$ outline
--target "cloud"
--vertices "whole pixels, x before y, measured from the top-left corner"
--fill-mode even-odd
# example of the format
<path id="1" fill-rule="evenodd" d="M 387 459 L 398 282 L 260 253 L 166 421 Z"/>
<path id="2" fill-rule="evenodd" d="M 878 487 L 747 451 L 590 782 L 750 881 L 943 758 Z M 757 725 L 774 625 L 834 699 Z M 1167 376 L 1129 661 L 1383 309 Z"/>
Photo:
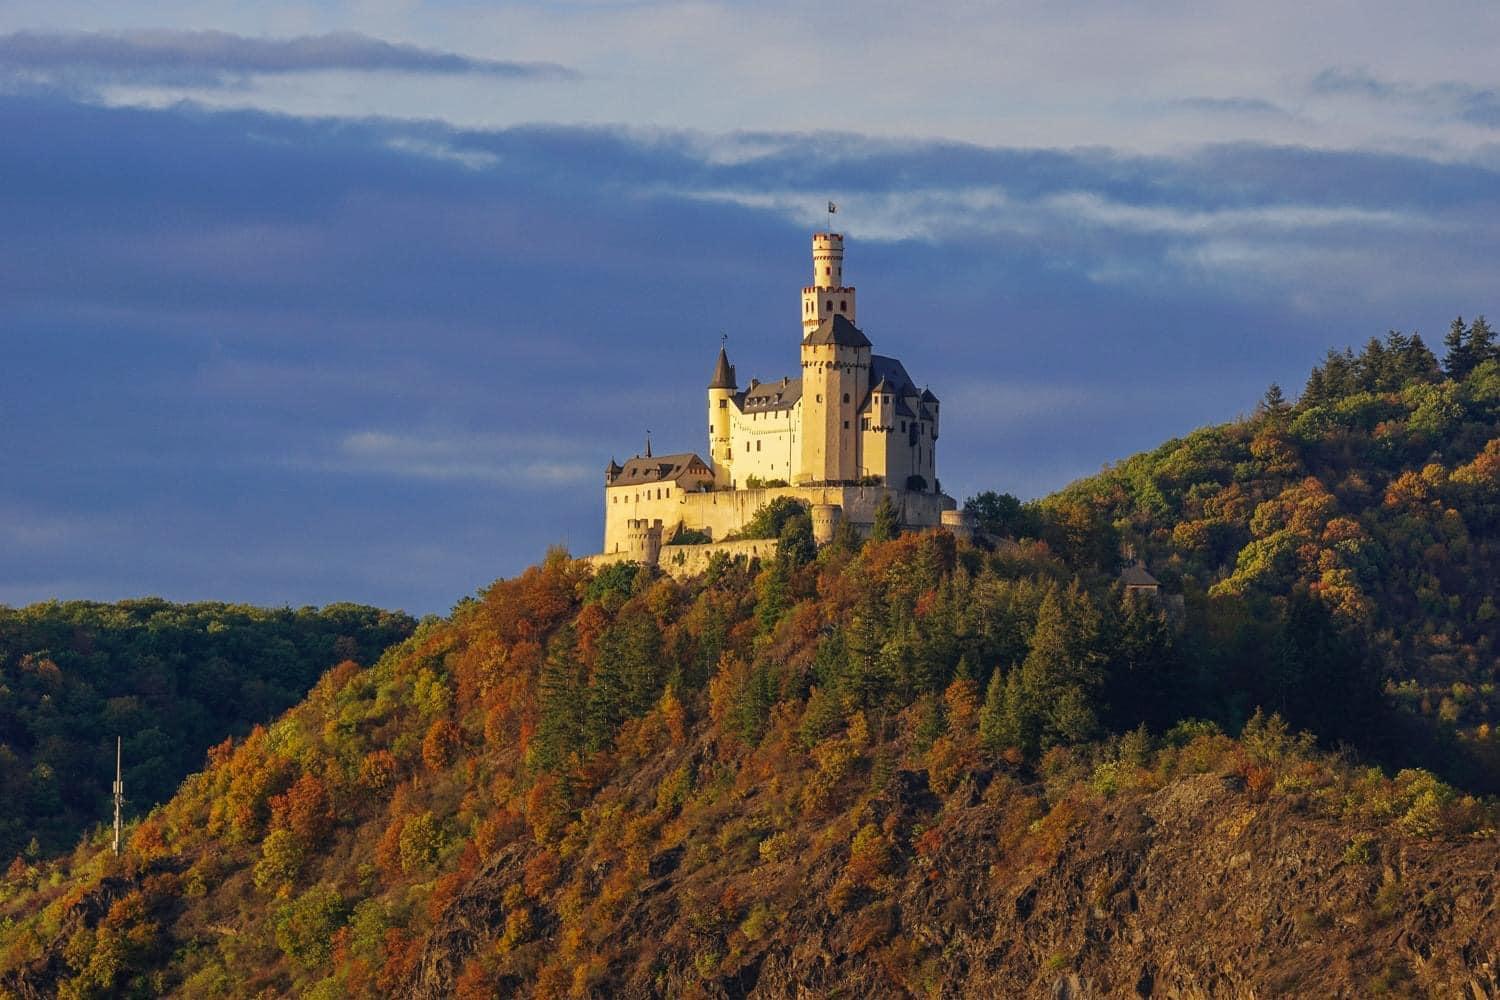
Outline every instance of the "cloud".
<path id="1" fill-rule="evenodd" d="M 573 441 L 550 435 L 452 432 L 417 434 L 363 429 L 346 435 L 338 443 L 338 457 L 329 466 L 352 472 L 441 481 L 479 481 L 525 487 L 575 486 L 599 478 L 599 470 L 589 461 L 591 446 L 589 441 Z"/>
<path id="2" fill-rule="evenodd" d="M 249 78 L 324 71 L 484 76 L 512 80 L 559 80 L 577 77 L 573 70 L 554 63 L 509 61 L 479 58 L 383 40 L 348 32 L 279 39 L 248 37 L 221 31 L 150 30 L 121 32 L 22 32 L 0 35 L 0 70 L 28 81 L 47 80 L 75 84 L 123 84 L 217 88 L 243 86 Z"/>
<path id="3" fill-rule="evenodd" d="M 1212 97 L 1198 96 L 1178 98 L 1167 103 L 1171 107 L 1189 111 L 1213 114 L 1223 113 L 1237 115 L 1260 115 L 1278 117 L 1288 117 L 1291 113 L 1279 105 L 1267 99 L 1248 97 Z"/>
<path id="4" fill-rule="evenodd" d="M 1353 96 L 1376 102 L 1403 104 L 1427 111 L 1438 111 L 1450 119 L 1485 128 L 1500 128 L 1500 89 L 1481 87 L 1458 81 L 1443 81 L 1427 84 L 1418 84 L 1382 78 L 1363 70 L 1338 68 L 1330 68 L 1321 72 L 1310 81 L 1309 90 L 1318 95 Z"/>

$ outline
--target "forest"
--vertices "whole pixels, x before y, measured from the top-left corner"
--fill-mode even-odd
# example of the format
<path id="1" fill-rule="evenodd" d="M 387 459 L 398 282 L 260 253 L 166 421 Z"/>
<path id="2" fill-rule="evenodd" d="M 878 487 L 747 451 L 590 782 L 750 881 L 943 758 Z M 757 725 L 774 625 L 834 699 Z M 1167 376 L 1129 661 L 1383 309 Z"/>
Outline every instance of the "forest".
<path id="1" fill-rule="evenodd" d="M 128 815 L 142 815 L 171 796 L 185 776 L 201 765 L 207 748 L 230 735 L 243 736 L 253 723 L 269 720 L 300 700 L 316 679 L 337 662 L 351 658 L 375 659 L 381 651 L 410 634 L 416 623 L 407 616 L 347 603 L 291 611 L 211 603 L 177 605 L 154 598 L 107 604 L 78 601 L 45 603 L 17 609 L 0 606 L 0 800 L 8 805 L 0 819 L 0 855 L 36 857 L 71 848 L 85 829 L 109 819 L 116 737 L 123 741 L 124 782 L 129 796 Z"/>
<path id="2" fill-rule="evenodd" d="M 1491 597 L 1500 533 L 1500 362 L 1486 324 L 1456 322 L 1441 363 L 1418 338 L 1395 334 L 1325 359 L 1294 404 L 1274 385 L 1249 417 L 1168 442 L 1032 504 L 989 492 L 968 501 L 980 530 L 972 545 L 943 532 L 841 537 L 815 549 L 806 512 L 792 505 L 765 513 L 778 555 L 759 564 L 721 559 L 689 581 L 629 563 L 595 571 L 562 552 L 424 622 L 377 658 L 373 645 L 352 651 L 277 720 L 215 744 L 172 798 L 132 823 L 122 857 L 96 831 L 59 856 L 16 855 L 0 883 L 0 996 L 743 996 L 802 988 L 853 995 L 1014 995 L 1084 978 L 1109 994 L 1206 988 L 1292 995 L 1460 995 L 1496 951 L 1496 611 Z M 1160 594 L 1127 593 L 1119 572 L 1138 559 L 1163 583 Z"/>

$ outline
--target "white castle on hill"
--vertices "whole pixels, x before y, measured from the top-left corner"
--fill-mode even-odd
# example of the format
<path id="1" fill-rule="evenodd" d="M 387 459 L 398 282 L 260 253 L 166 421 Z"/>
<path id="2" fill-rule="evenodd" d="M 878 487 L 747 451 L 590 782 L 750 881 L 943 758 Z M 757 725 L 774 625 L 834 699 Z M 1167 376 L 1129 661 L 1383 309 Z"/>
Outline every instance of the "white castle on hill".
<path id="1" fill-rule="evenodd" d="M 691 572 L 701 568 L 714 551 L 759 555 L 774 549 L 774 540 L 723 541 L 743 528 L 763 505 L 786 495 L 809 505 L 817 542 L 829 541 L 841 519 L 867 532 L 883 499 L 889 497 L 904 528 L 945 526 L 967 534 L 966 523 L 954 500 L 940 492 L 935 454 L 939 430 L 939 400 L 929 389 L 919 388 L 898 359 L 872 353 L 872 343 L 856 324 L 856 290 L 843 282 L 843 236 L 837 233 L 816 233 L 812 238 L 813 282 L 801 290 L 801 375 L 763 382 L 754 378 L 741 390 L 725 349 L 721 347 L 707 392 L 709 462 L 693 452 L 654 456 L 650 447 L 621 466 L 611 459 L 605 475 L 605 538 L 599 562 L 629 559 Z M 708 537 L 708 544 L 671 544 L 681 530 Z"/>

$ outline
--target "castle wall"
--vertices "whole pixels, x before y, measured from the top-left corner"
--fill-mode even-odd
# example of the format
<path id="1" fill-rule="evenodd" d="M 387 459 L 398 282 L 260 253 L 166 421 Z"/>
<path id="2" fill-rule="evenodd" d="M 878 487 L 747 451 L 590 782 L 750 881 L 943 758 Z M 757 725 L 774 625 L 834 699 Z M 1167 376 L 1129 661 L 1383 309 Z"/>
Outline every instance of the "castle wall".
<path id="1" fill-rule="evenodd" d="M 880 487 L 832 487 L 824 488 L 795 488 L 692 494 L 678 506 L 684 523 L 719 537 L 743 526 L 764 504 L 784 495 L 807 501 L 813 512 L 815 540 L 822 544 L 830 541 L 839 521 L 848 519 L 861 534 L 868 535 L 882 497 L 890 494 L 900 513 L 902 525 L 910 530 L 943 526 L 965 540 L 972 538 L 971 524 L 952 498 L 940 495 L 912 493 Z M 616 549 L 582 558 L 597 569 L 625 560 L 654 564 L 677 579 L 704 573 L 715 554 L 764 560 L 776 556 L 777 539 L 748 539 L 691 545 L 658 544 L 662 536 L 669 537 L 673 526 L 666 525 L 655 534 L 637 519 Z"/>
<path id="2" fill-rule="evenodd" d="M 941 511 L 957 507 L 952 498 L 937 494 L 917 494 L 881 486 L 857 487 L 793 487 L 750 490 L 722 491 L 687 495 L 675 512 L 689 528 L 706 531 L 716 540 L 743 528 L 763 506 L 780 497 L 792 497 L 810 505 L 835 504 L 842 508 L 842 520 L 867 527 L 874 522 L 875 512 L 883 496 L 889 494 L 902 516 L 902 524 L 912 528 L 938 526 L 941 522 Z"/>
<path id="3" fill-rule="evenodd" d="M 695 576 L 705 571 L 715 554 L 723 553 L 732 559 L 741 556 L 748 560 L 773 558 L 776 554 L 778 542 L 774 539 L 755 539 L 699 545 L 666 545 L 662 547 L 659 559 L 659 567 L 668 574 L 680 578 Z"/>
<path id="4" fill-rule="evenodd" d="M 744 487 L 752 475 L 760 479 L 793 481 L 799 456 L 797 431 L 802 413 L 800 402 L 788 409 L 743 413 L 731 406 L 730 427 L 730 482 L 736 488 Z"/>
<path id="5" fill-rule="evenodd" d="M 628 536 L 628 521 L 641 519 L 662 521 L 664 541 L 670 540 L 676 527 L 684 518 L 686 498 L 699 494 L 688 493 L 673 482 L 613 487 L 605 487 L 605 530 L 603 552 L 607 554 L 626 551 Z"/>

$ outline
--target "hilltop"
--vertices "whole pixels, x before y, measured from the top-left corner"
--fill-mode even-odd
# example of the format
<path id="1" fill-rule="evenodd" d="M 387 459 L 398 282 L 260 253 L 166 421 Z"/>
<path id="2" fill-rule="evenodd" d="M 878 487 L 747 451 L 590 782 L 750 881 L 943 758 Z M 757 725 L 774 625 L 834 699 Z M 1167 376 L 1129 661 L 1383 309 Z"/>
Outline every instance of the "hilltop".
<path id="1" fill-rule="evenodd" d="M 1032 505 L 985 493 L 968 506 L 985 533 L 975 546 L 940 531 L 814 546 L 806 513 L 781 511 L 776 557 L 756 565 L 716 558 L 702 576 L 680 581 L 628 562 L 596 570 L 561 553 L 421 626 L 370 666 L 344 661 L 277 722 L 217 746 L 171 800 L 132 827 L 127 855 L 115 860 L 98 839 L 53 862 L 17 859 L 0 886 L 0 996 L 793 996 L 797 988 L 854 995 L 1409 995 L 1492 997 L 1500 993 L 1497 804 L 1479 793 L 1495 784 L 1493 574 L 1500 512 L 1500 360 L 1466 325 L 1445 371 L 1419 341 L 1391 338 L 1321 365 L 1296 406 L 1273 388 L 1253 417 L 1170 442 Z M 1127 593 L 1118 581 L 1123 554 L 1144 560 L 1165 586 L 1157 597 Z"/>

